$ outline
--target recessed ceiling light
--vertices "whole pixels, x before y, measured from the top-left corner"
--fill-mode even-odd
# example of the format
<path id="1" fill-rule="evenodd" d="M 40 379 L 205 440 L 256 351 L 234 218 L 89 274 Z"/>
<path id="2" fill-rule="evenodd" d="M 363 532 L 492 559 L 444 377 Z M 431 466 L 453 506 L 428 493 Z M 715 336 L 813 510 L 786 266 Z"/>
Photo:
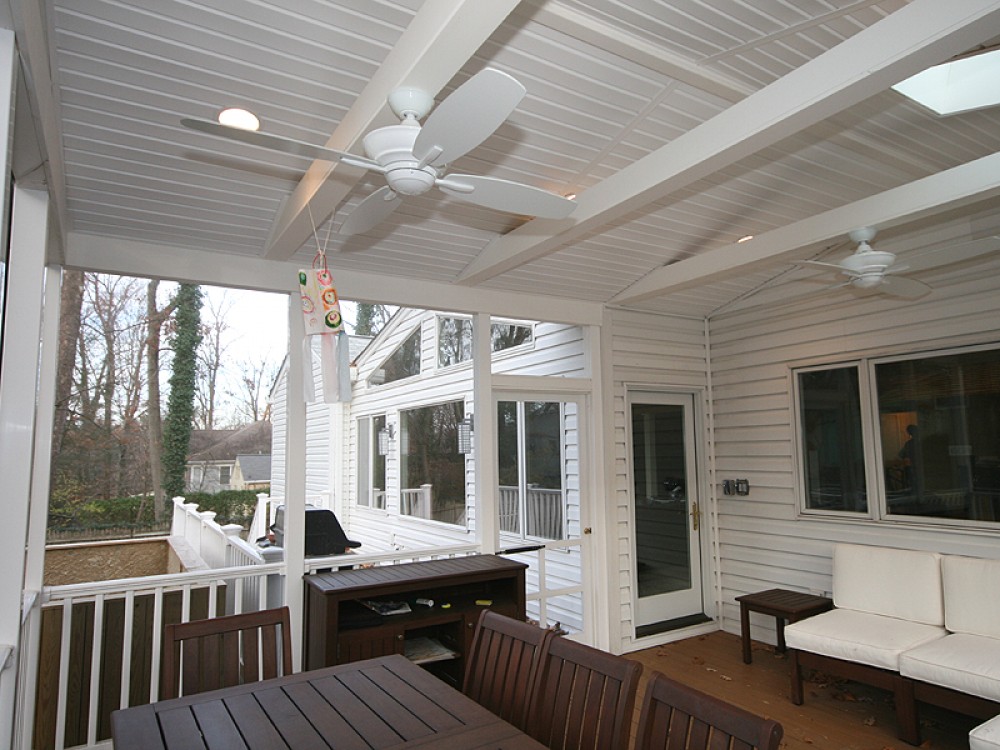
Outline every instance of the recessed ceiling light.
<path id="1" fill-rule="evenodd" d="M 932 67 L 893 86 L 896 91 L 941 115 L 947 115 L 1000 105 L 1000 49 L 973 55 Z"/>
<path id="2" fill-rule="evenodd" d="M 257 131 L 260 126 L 259 119 L 250 111 L 240 108 L 226 108 L 219 113 L 218 118 L 219 123 L 226 126 L 249 131 Z"/>
<path id="3" fill-rule="evenodd" d="M 754 237 L 754 235 L 747 235 L 740 237 L 737 241 L 737 243 L 743 243 L 752 240 Z"/>

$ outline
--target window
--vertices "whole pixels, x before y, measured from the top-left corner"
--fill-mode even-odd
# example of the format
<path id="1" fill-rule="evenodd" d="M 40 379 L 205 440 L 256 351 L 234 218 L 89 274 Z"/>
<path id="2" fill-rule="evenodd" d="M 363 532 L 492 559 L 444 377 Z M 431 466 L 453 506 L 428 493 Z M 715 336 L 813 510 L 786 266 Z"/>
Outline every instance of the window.
<path id="1" fill-rule="evenodd" d="M 386 455 L 380 451 L 380 434 L 387 425 L 386 414 L 358 420 L 359 469 L 358 478 L 358 505 L 384 510 L 386 506 Z"/>
<path id="2" fill-rule="evenodd" d="M 421 331 L 418 327 L 403 342 L 384 362 L 381 368 L 368 380 L 373 384 L 383 384 L 393 382 L 419 374 L 421 370 Z"/>
<path id="3" fill-rule="evenodd" d="M 879 426 L 888 513 L 982 521 L 1000 521 L 1000 349 L 878 363 L 874 368 L 878 402 Z"/>
<path id="4" fill-rule="evenodd" d="M 438 367 L 445 367 L 471 360 L 473 356 L 473 324 L 471 319 L 456 317 L 440 317 L 438 327 Z M 493 354 L 499 352 L 529 343 L 533 340 L 533 330 L 531 325 L 505 322 L 491 324 L 491 346 Z"/>
<path id="5" fill-rule="evenodd" d="M 813 510 L 867 512 L 866 483 L 862 437 L 859 378 L 858 367 L 846 367 L 802 372 L 798 374 L 799 407 L 806 509 Z"/>
<path id="6" fill-rule="evenodd" d="M 994 522 L 1000 520 L 1000 375 L 1000 349 L 991 349 L 900 358 L 883 358 L 866 362 L 872 385 L 864 388 L 859 365 L 797 372 L 806 510 L 867 511 L 865 465 L 884 493 L 884 503 L 876 510 L 886 516 L 959 521 Z M 869 398 L 874 403 L 877 422 L 868 433 L 876 437 L 877 445 L 867 447 L 861 404 Z"/>
<path id="7" fill-rule="evenodd" d="M 473 333 L 472 320 L 466 318 L 440 317 L 438 328 L 438 361 L 439 367 L 447 367 L 465 361 L 471 360 L 473 356 Z"/>
<path id="8" fill-rule="evenodd" d="M 498 403 L 497 425 L 500 531 L 526 538 L 564 539 L 564 508 L 562 439 L 563 419 L 561 404 L 557 402 L 524 402 L 502 401 Z"/>
<path id="9" fill-rule="evenodd" d="M 220 485 L 229 485 L 231 482 L 232 467 L 228 465 L 224 465 L 219 467 L 219 479 Z"/>
<path id="10" fill-rule="evenodd" d="M 400 412 L 400 514 L 466 526 L 466 473 L 465 456 L 458 452 L 458 425 L 464 416 L 464 402 L 456 401 L 408 410 Z"/>

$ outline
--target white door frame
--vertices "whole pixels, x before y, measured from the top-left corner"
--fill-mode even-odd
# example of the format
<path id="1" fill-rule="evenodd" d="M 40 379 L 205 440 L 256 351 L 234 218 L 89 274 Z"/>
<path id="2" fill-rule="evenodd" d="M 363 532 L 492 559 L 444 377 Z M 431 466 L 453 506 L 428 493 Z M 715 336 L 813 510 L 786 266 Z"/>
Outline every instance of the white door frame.
<path id="1" fill-rule="evenodd" d="M 692 580 L 692 588 L 700 591 L 702 611 L 707 617 L 714 617 L 715 608 L 713 594 L 710 544 L 712 540 L 711 521 L 715 516 L 710 511 L 710 499 L 705 451 L 704 406 L 704 393 L 701 389 L 677 387 L 625 384 L 626 451 L 626 470 L 632 531 L 630 543 L 633 625 L 638 616 L 639 609 L 637 575 L 637 531 L 634 526 L 636 505 L 633 470 L 634 457 L 630 424 L 633 404 L 638 403 L 682 404 L 691 407 L 691 428 L 688 432 L 691 443 L 688 447 L 691 453 L 687 458 L 688 466 L 693 466 L 695 474 L 687 483 L 696 491 L 701 517 L 700 527 L 697 535 L 698 553 L 697 563 L 700 570 L 700 581 Z"/>

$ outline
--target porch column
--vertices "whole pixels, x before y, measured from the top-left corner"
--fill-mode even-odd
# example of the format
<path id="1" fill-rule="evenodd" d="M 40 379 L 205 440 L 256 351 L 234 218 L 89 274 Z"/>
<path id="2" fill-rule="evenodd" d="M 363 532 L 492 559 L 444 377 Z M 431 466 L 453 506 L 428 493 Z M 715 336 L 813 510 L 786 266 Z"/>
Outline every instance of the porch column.
<path id="1" fill-rule="evenodd" d="M 303 604 L 303 578 L 305 554 L 306 433 L 306 413 L 304 379 L 307 371 L 312 378 L 311 346 L 305 335 L 303 318 L 298 294 L 289 294 L 289 338 L 286 398 L 287 412 L 285 446 L 284 551 L 286 572 L 285 601 L 290 608 L 291 632 L 299 636 L 292 638 L 293 662 L 296 671 L 300 670 L 302 662 Z"/>
<path id="2" fill-rule="evenodd" d="M 36 403 L 42 321 L 49 200 L 44 192 L 16 188 L 14 193 L 7 272 L 8 278 L 3 341 L 2 372 L 0 376 L 0 474 L 4 482 L 4 491 L 0 497 L 0 514 L 9 543 L 2 548 L 0 559 L 4 572 L 0 579 L 0 647 L 13 647 L 10 666 L 0 672 L 0 747 L 12 747 L 18 676 L 21 670 L 34 668 L 20 660 L 22 593 L 24 588 L 30 502 L 32 485 L 31 474 L 36 425 Z M 5 31 L 0 36 L 3 66 L 11 66 L 13 36 Z M 5 74 L 1 77 L 4 84 L 10 84 L 11 75 Z M 34 503 L 47 503 L 47 497 L 35 497 Z M 0 101 L 9 101 L 9 97 L 0 92 Z"/>
<path id="3" fill-rule="evenodd" d="M 495 553 L 498 548 L 497 522 L 498 478 L 494 459 L 495 451 L 496 417 L 492 389 L 492 367 L 491 314 L 478 312 L 474 317 L 473 332 L 473 405 L 474 421 L 473 442 L 476 539 L 483 553 Z"/>

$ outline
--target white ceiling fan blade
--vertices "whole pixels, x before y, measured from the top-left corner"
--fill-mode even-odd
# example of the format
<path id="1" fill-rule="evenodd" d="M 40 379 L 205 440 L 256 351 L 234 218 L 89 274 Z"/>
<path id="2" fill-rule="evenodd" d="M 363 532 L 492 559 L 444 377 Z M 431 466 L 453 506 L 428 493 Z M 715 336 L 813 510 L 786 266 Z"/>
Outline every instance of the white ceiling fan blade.
<path id="1" fill-rule="evenodd" d="M 296 140 L 259 132 L 246 130 L 222 125 L 216 122 L 184 118 L 180 122 L 185 127 L 205 133 L 252 145 L 308 158 L 334 162 L 339 161 L 349 165 L 382 173 L 386 170 L 377 163 L 364 157 Z"/>
<path id="2" fill-rule="evenodd" d="M 892 296 L 907 299 L 917 299 L 926 295 L 932 291 L 931 287 L 921 281 L 903 276 L 886 276 L 882 284 L 874 288 L 875 291 Z"/>
<path id="3" fill-rule="evenodd" d="M 387 186 L 375 191 L 359 203 L 350 213 L 343 222 L 338 230 L 338 234 L 345 235 L 353 235 L 365 233 L 381 222 L 394 212 L 402 201 L 396 193 Z"/>
<path id="4" fill-rule="evenodd" d="M 526 88 L 510 75 L 494 69 L 486 68 L 469 79 L 438 105 L 426 120 L 414 143 L 413 156 L 424 165 L 424 160 L 436 166 L 444 165 L 460 157 L 480 144 L 500 126 L 517 106 L 526 92 Z"/>
<path id="5" fill-rule="evenodd" d="M 954 264 L 974 259 L 974 258 L 994 252 L 1000 252 L 1000 236 L 990 236 L 955 244 L 946 245 L 925 252 L 905 257 L 912 271 L 920 271 L 939 266 Z"/>
<path id="6" fill-rule="evenodd" d="M 824 269 L 831 269 L 847 273 L 847 269 L 838 264 L 811 260 L 803 260 L 799 261 L 793 261 L 794 265 L 816 267 Z"/>
<path id="7" fill-rule="evenodd" d="M 575 208 L 577 204 L 572 200 L 543 189 L 499 178 L 476 175 L 451 175 L 446 178 L 440 179 L 435 183 L 441 190 L 461 200 L 489 208 L 501 210 L 516 214 L 554 219 L 566 218 Z"/>

